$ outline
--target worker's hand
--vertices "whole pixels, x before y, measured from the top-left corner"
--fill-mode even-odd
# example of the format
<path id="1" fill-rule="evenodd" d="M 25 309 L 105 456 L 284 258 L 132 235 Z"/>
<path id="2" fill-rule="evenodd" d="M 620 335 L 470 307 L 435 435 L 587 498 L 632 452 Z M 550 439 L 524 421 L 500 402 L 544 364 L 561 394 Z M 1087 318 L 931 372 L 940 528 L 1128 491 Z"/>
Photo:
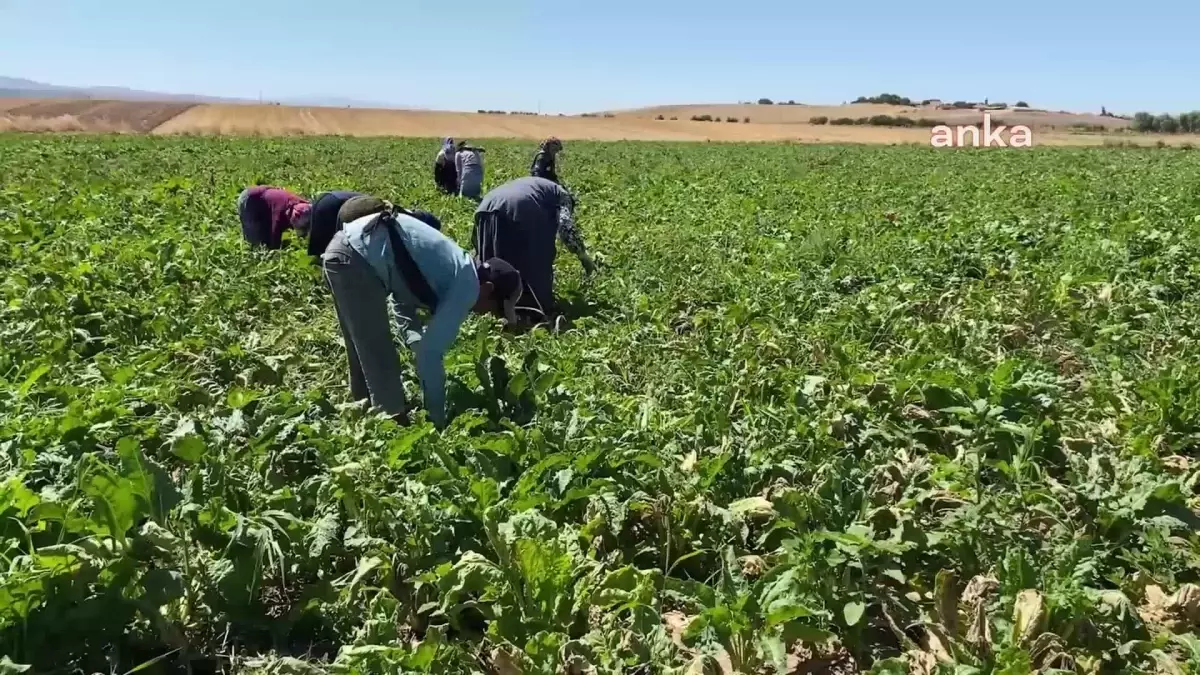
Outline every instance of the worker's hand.
<path id="1" fill-rule="evenodd" d="M 598 270 L 598 267 L 596 263 L 591 257 L 585 256 L 581 261 L 583 265 L 586 276 L 594 276 Z"/>

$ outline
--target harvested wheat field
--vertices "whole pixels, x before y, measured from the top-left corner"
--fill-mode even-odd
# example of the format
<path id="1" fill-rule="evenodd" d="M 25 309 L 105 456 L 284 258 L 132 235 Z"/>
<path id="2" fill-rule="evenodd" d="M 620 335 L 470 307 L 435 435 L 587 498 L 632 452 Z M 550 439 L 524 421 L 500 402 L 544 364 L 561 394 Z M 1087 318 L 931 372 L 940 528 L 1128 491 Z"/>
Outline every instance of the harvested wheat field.
<path id="1" fill-rule="evenodd" d="M 118 101 L 24 100 L 0 100 L 0 131 L 88 132 L 169 135 L 230 135 L 285 136 L 317 135 L 539 139 L 554 135 L 567 140 L 646 140 L 730 142 L 785 141 L 805 143 L 928 144 L 930 129 L 855 125 L 811 124 L 813 117 L 858 119 L 882 114 L 937 121 L 953 125 L 978 123 L 982 117 L 979 111 L 864 104 L 837 106 L 780 105 L 696 105 L 655 107 L 584 116 L 514 115 L 456 112 L 263 105 L 163 103 Z M 1096 115 L 1017 109 L 992 111 L 993 124 L 1023 124 L 1035 130 L 1034 145 L 1097 145 L 1117 139 L 1124 143 L 1153 144 L 1161 137 L 1129 133 L 1127 120 Z M 1161 139 L 1170 144 L 1197 143 L 1200 137 L 1179 135 Z M 718 122 L 691 121 L 692 116 L 710 115 Z M 1079 126 L 1106 130 L 1083 133 L 1071 128 Z"/>
<path id="2" fill-rule="evenodd" d="M 134 133 L 149 133 L 170 119 L 179 115 L 194 105 L 190 103 L 176 103 L 76 100 L 10 100 L 0 105 L 0 129 L 9 129 L 21 131 L 80 131 Z"/>

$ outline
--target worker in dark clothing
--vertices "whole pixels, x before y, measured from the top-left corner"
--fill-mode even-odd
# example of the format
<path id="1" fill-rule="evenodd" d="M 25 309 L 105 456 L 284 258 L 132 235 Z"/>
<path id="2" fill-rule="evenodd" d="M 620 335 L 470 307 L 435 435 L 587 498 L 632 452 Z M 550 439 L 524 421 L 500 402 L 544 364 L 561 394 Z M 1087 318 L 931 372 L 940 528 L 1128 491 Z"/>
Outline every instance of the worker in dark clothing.
<path id="1" fill-rule="evenodd" d="M 542 142 L 532 162 L 530 170 L 530 176 L 543 178 L 556 183 L 560 183 L 556 168 L 556 159 L 557 153 L 562 151 L 563 147 L 559 139 L 552 137 Z"/>
<path id="2" fill-rule="evenodd" d="M 476 257 L 480 259 L 502 258 L 520 272 L 525 290 L 516 306 L 525 322 L 539 323 L 549 319 L 556 310 L 553 292 L 553 263 L 557 253 L 556 238 L 579 259 L 588 275 L 594 274 L 596 267 L 589 255 L 574 219 L 574 198 L 567 190 L 547 179 L 538 177 L 525 177 L 503 184 L 485 195 L 476 211 L 473 238 Z"/>
<path id="3" fill-rule="evenodd" d="M 444 138 L 442 147 L 436 157 L 434 165 L 434 182 L 441 191 L 453 195 L 458 193 L 459 187 L 458 174 L 455 161 L 456 147 L 452 138 Z"/>
<path id="4" fill-rule="evenodd" d="M 338 213 L 342 206 L 350 199 L 361 194 L 350 191 L 333 191 L 320 193 L 314 198 L 310 224 L 310 231 L 307 252 L 310 256 L 318 256 L 322 255 L 335 234 L 342 229 L 342 224 L 338 219 Z"/>
<path id="5" fill-rule="evenodd" d="M 333 191 L 319 194 L 313 200 L 309 238 L 307 251 L 310 256 L 319 256 L 323 254 L 336 233 L 341 231 L 345 225 L 340 218 L 340 210 L 344 204 L 354 197 L 365 196 L 360 193 L 349 191 Z M 416 210 L 410 213 L 440 232 L 441 223 L 434 215 L 424 211 Z"/>

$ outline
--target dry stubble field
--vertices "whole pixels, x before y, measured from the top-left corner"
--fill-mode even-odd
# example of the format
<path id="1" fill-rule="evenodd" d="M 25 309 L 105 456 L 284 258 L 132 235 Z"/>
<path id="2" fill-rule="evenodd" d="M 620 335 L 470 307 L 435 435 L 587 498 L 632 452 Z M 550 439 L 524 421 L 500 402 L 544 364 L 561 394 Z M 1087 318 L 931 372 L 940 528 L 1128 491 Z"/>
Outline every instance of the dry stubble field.
<path id="1" fill-rule="evenodd" d="M 0 130 L 138 133 L 161 135 L 245 135 L 278 136 L 316 135 L 495 138 L 542 138 L 553 135 L 570 140 L 610 140 L 717 141 L 723 142 L 788 141 L 811 143 L 924 144 L 931 138 L 928 129 L 812 125 L 807 122 L 814 116 L 859 118 L 882 114 L 941 120 L 955 125 L 978 121 L 980 113 L 879 105 L 805 106 L 723 104 L 668 106 L 611 112 L 611 117 L 508 115 L 457 112 L 222 104 L 195 105 L 172 103 L 0 99 Z M 1027 111 L 999 111 L 992 118 L 1008 124 L 1026 124 L 1035 130 L 1035 145 L 1098 145 L 1112 137 L 1143 144 L 1155 144 L 1160 137 L 1128 133 L 1125 120 L 1087 114 Z M 692 122 L 691 116 L 706 114 L 719 118 L 751 119 L 750 123 Z M 1074 124 L 1103 125 L 1112 131 L 1101 133 L 1080 133 L 1069 131 Z M 1172 144 L 1200 141 L 1200 137 L 1179 135 L 1162 139 Z"/>

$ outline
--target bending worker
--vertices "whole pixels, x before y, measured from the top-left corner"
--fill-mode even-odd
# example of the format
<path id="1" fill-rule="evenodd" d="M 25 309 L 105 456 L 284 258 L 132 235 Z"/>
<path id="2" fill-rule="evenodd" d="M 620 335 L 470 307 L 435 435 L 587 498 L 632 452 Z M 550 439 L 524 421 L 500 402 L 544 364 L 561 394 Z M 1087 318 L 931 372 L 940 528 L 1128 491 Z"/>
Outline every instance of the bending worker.
<path id="1" fill-rule="evenodd" d="M 350 199 L 362 195 L 356 192 L 348 191 L 334 191 L 319 193 L 313 200 L 310 229 L 307 250 L 309 256 L 319 256 L 323 254 L 336 233 L 342 229 L 343 223 L 337 218 L 341 207 Z"/>
<path id="2" fill-rule="evenodd" d="M 456 152 L 453 138 L 444 138 L 442 147 L 435 158 L 433 173 L 435 183 L 440 190 L 451 195 L 458 193 L 458 176 L 455 159 Z"/>
<path id="3" fill-rule="evenodd" d="M 245 189 L 238 197 L 237 208 L 243 234 L 247 242 L 253 246 L 261 246 L 271 249 L 279 249 L 282 245 L 283 232 L 290 228 L 297 230 L 302 236 L 307 235 L 311 205 L 308 201 L 282 188 L 271 186 L 260 185 Z"/>
<path id="4" fill-rule="evenodd" d="M 556 167 L 557 154 L 563 150 L 563 145 L 559 139 L 552 137 L 542 142 L 534 158 L 530 168 L 530 175 L 534 177 L 541 177 L 556 183 L 560 183 Z"/>
<path id="5" fill-rule="evenodd" d="M 587 274 L 593 274 L 596 266 L 589 256 L 573 216 L 574 198 L 568 191 L 550 180 L 534 177 L 526 177 L 511 181 L 496 188 L 485 195 L 476 211 L 473 238 L 476 256 L 482 259 L 493 257 L 504 259 L 520 272 L 525 289 L 517 307 L 536 323 L 546 319 L 556 310 L 553 292 L 553 263 L 557 253 L 555 237 L 580 260 Z"/>
<path id="6" fill-rule="evenodd" d="M 390 294 L 395 306 L 395 317 L 404 343 L 414 352 L 417 372 L 429 417 L 439 428 L 446 424 L 444 357 L 469 313 L 500 313 L 511 322 L 516 320 L 515 305 L 522 285 L 518 271 L 500 259 L 477 263 L 451 240 L 424 221 L 377 198 L 357 196 L 346 202 L 339 217 L 346 225 L 333 238 L 322 257 L 325 276 L 333 294 L 335 306 L 348 353 L 350 388 L 355 400 L 367 399 L 402 423 L 408 418 L 399 360 L 391 339 L 386 301 Z M 427 326 L 423 326 L 416 312 L 422 306 L 432 313 Z"/>
<path id="7" fill-rule="evenodd" d="M 469 146 L 465 141 L 458 144 L 458 151 L 455 155 L 455 165 L 459 186 L 459 196 L 478 200 L 481 194 L 484 177 L 483 148 Z"/>

